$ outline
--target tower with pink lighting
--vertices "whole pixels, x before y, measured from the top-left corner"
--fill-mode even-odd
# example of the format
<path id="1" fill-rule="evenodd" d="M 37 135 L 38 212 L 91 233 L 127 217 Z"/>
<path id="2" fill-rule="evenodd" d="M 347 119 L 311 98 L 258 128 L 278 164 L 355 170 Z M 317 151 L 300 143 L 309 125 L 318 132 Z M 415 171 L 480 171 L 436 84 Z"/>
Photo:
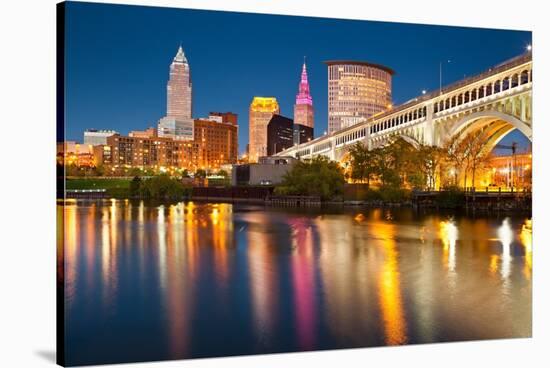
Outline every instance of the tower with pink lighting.
<path id="1" fill-rule="evenodd" d="M 300 125 L 314 129 L 314 114 L 312 98 L 310 94 L 310 88 L 308 80 L 305 58 L 304 57 L 304 61 L 301 75 L 301 79 L 299 85 L 299 90 L 296 96 L 296 101 L 294 107 L 294 125 Z"/>

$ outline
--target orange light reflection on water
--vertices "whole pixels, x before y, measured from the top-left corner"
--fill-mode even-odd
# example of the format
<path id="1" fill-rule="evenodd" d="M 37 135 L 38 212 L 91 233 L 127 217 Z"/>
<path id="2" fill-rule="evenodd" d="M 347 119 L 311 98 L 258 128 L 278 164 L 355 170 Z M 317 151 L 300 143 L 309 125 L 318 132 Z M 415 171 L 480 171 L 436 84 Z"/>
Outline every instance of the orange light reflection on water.
<path id="1" fill-rule="evenodd" d="M 400 274 L 399 269 L 398 258 L 399 254 L 397 250 L 395 239 L 395 227 L 392 223 L 376 222 L 373 227 L 377 235 L 381 238 L 382 246 L 384 253 L 384 260 L 379 281 L 379 296 L 386 337 L 386 343 L 389 345 L 399 345 L 407 343 L 407 331 L 403 308 L 403 303 L 401 297 Z"/>
<path id="2" fill-rule="evenodd" d="M 524 225 L 523 223 L 522 229 L 520 233 L 520 240 L 525 250 L 525 262 L 524 273 L 527 278 L 530 279 L 532 270 L 532 220 L 526 219 Z"/>

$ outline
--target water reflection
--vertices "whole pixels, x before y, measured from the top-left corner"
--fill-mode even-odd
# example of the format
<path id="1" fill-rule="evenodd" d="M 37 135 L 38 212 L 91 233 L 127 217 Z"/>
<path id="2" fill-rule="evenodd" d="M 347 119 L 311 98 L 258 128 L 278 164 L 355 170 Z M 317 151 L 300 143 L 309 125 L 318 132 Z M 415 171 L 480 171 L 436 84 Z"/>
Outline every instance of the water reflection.
<path id="1" fill-rule="evenodd" d="M 255 213 L 254 216 L 244 216 L 249 224 L 248 234 L 248 262 L 251 290 L 251 297 L 254 328 L 257 339 L 256 343 L 260 346 L 269 346 L 275 329 L 278 322 L 278 304 L 280 300 L 278 293 L 277 281 L 279 276 L 277 268 L 277 260 L 274 256 L 278 247 L 276 235 L 272 226 L 271 218 L 267 214 L 259 213 Z"/>
<path id="2" fill-rule="evenodd" d="M 455 256 L 456 248 L 456 242 L 458 238 L 458 231 L 456 226 L 453 220 L 448 220 L 440 222 L 440 237 L 444 247 L 444 253 L 450 277 L 454 278 L 455 274 L 456 260 Z"/>
<path id="3" fill-rule="evenodd" d="M 511 248 L 514 235 L 508 218 L 505 218 L 502 223 L 498 230 L 498 238 L 502 245 L 502 254 L 501 273 L 502 279 L 506 281 L 510 274 L 510 270 L 512 259 Z"/>
<path id="4" fill-rule="evenodd" d="M 315 347 L 317 311 L 316 306 L 318 301 L 316 300 L 315 269 L 314 238 L 312 224 L 305 219 L 291 219 L 289 221 L 292 231 L 292 245 L 293 251 L 291 263 L 292 263 L 292 284 L 294 291 L 293 297 L 295 302 L 296 317 L 297 323 L 297 337 L 300 349 L 309 350 Z"/>
<path id="5" fill-rule="evenodd" d="M 384 252 L 384 259 L 379 284 L 379 295 L 382 312 L 382 316 L 384 320 L 384 327 L 387 345 L 394 345 L 405 344 L 407 341 L 406 325 L 403 310 L 401 294 L 399 265 L 398 260 L 399 253 L 396 247 L 395 238 L 395 226 L 392 224 L 377 222 L 373 225 L 374 231 L 381 240 Z"/>
<path id="6" fill-rule="evenodd" d="M 531 276 L 532 264 L 532 220 L 527 218 L 522 226 L 520 237 L 521 242 L 524 247 L 525 251 L 525 261 L 524 274 L 529 280 Z"/>
<path id="7" fill-rule="evenodd" d="M 65 300 L 67 315 L 68 363 L 77 365 L 105 362 L 198 357 L 288 351 L 526 336 L 531 332 L 531 293 L 532 241 L 530 219 L 510 217 L 503 220 L 416 214 L 409 210 L 365 210 L 305 212 L 223 204 L 182 203 L 164 204 L 112 200 L 92 202 L 67 201 L 65 207 L 58 208 L 58 218 L 65 226 L 63 237 Z"/>

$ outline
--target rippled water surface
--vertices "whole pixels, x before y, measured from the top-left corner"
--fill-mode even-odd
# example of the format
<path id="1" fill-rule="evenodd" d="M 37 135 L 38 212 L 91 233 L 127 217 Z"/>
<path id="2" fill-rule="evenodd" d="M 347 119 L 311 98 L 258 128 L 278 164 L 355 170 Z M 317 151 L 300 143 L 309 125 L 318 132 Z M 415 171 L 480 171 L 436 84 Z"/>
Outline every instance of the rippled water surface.
<path id="1" fill-rule="evenodd" d="M 482 339 L 529 337 L 531 333 L 531 273 L 532 251 L 530 223 L 526 217 L 468 216 L 417 213 L 413 210 L 343 209 L 301 211 L 240 205 L 193 203 L 163 204 L 111 200 L 107 201 L 65 201 L 65 207 L 58 205 L 58 221 L 66 227 L 60 231 L 60 244 L 64 243 L 65 264 L 66 358 L 69 365 L 187 358 Z"/>

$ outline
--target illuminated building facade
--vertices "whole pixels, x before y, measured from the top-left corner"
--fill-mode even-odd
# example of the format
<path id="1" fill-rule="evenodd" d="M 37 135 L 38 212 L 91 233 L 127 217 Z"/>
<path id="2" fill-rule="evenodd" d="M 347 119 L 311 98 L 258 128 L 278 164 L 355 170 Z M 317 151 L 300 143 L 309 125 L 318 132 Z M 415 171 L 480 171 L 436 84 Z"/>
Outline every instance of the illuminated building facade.
<path id="1" fill-rule="evenodd" d="M 327 61 L 328 69 L 328 134 L 354 125 L 370 117 L 391 107 L 392 95 L 392 76 L 394 72 L 390 68 L 380 65 L 365 62 L 349 61 Z"/>
<path id="2" fill-rule="evenodd" d="M 115 167 L 133 167 L 148 168 L 153 167 L 162 168 L 185 168 L 197 159 L 198 147 L 192 142 L 187 142 L 175 140 L 168 138 L 156 137 L 152 138 L 132 137 L 122 136 L 118 134 L 107 138 L 107 145 L 104 149 L 103 159 L 105 164 Z"/>
<path id="3" fill-rule="evenodd" d="M 238 126 L 230 122 L 221 122 L 213 120 L 197 119 L 195 122 L 195 143 L 199 149 L 196 165 L 200 168 L 218 169 L 225 164 L 232 164 L 237 163 L 238 155 Z"/>
<path id="4" fill-rule="evenodd" d="M 272 97 L 254 97 L 249 109 L 249 162 L 257 162 L 259 157 L 267 155 L 267 126 L 269 122 L 274 114 L 279 114 L 280 110 L 276 98 Z"/>
<path id="5" fill-rule="evenodd" d="M 190 72 L 190 68 L 181 46 L 180 47 L 170 66 L 169 80 L 167 84 L 167 115 L 158 121 L 158 137 L 171 138 L 178 140 L 193 140 L 192 98 L 192 86 Z"/>
<path id="6" fill-rule="evenodd" d="M 308 80 L 307 71 L 305 61 L 302 70 L 301 77 L 298 94 L 296 96 L 296 101 L 294 107 L 294 123 L 312 128 L 314 128 L 314 112 L 311 94 L 310 93 L 310 88 Z"/>
<path id="7" fill-rule="evenodd" d="M 267 126 L 267 156 L 270 156 L 289 148 L 293 145 L 294 135 L 294 127 L 293 120 L 289 118 L 276 114 L 272 116 L 272 117 Z"/>
<path id="8" fill-rule="evenodd" d="M 218 169 L 225 164 L 233 164 L 237 162 L 238 148 L 238 128 L 236 124 L 203 119 L 196 119 L 194 123 L 195 136 L 193 140 L 184 140 L 165 137 L 157 137 L 148 133 L 153 133 L 150 129 L 143 132 L 134 132 L 133 136 L 122 136 L 118 134 L 109 137 L 101 155 L 103 163 L 112 167 L 134 167 L 143 168 L 186 169 L 194 171 L 198 169 Z"/>
<path id="9" fill-rule="evenodd" d="M 167 117 L 174 118 L 180 120 L 191 119 L 192 115 L 192 86 L 190 72 L 190 68 L 181 46 L 180 46 L 170 66 L 169 80 L 167 84 Z"/>
<path id="10" fill-rule="evenodd" d="M 530 188 L 532 184 L 532 153 L 518 153 L 520 154 L 510 155 L 495 156 L 491 158 L 488 165 L 489 169 L 485 171 L 485 176 L 481 175 L 481 182 L 477 182 L 476 185 L 485 186 L 490 185 L 498 187 L 511 188 L 509 187 L 522 188 Z"/>
<path id="11" fill-rule="evenodd" d="M 74 141 L 57 142 L 57 163 L 61 165 L 74 165 L 80 167 L 92 167 L 96 166 L 96 162 L 94 153 L 96 147 L 100 147 L 100 145 L 84 144 L 80 144 Z"/>

